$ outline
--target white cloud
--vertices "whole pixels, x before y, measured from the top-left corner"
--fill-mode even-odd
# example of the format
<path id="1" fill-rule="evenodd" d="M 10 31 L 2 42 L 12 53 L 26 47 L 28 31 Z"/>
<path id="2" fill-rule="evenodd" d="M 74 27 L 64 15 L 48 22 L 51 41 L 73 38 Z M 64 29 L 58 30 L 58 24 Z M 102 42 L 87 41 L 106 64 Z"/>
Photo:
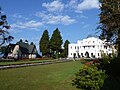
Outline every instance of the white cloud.
<path id="1" fill-rule="evenodd" d="M 25 27 L 32 28 L 36 28 L 42 26 L 44 24 L 41 22 L 39 22 L 32 20 L 30 21 L 29 21 L 25 23 L 24 24 Z"/>
<path id="2" fill-rule="evenodd" d="M 12 20 L 16 20 L 14 21 L 16 22 L 10 25 L 11 26 L 11 30 L 16 33 L 17 33 L 16 30 L 17 30 L 21 31 L 22 29 L 35 30 L 36 30 L 42 26 L 43 26 L 43 23 L 39 21 L 33 20 L 32 20 L 29 18 L 27 18 L 20 14 L 16 13 L 12 15 L 10 15 L 12 18 Z"/>
<path id="3" fill-rule="evenodd" d="M 65 3 L 65 8 L 68 9 L 73 10 L 73 11 L 78 13 L 82 13 L 83 10 L 98 9 L 99 7 L 99 1 L 97 0 L 70 0 L 66 5 Z"/>
<path id="4" fill-rule="evenodd" d="M 53 12 L 58 11 L 62 11 L 64 8 L 64 4 L 61 2 L 57 0 L 54 1 L 50 3 L 43 3 L 42 6 L 46 8 L 47 8 L 48 11 Z"/>
<path id="5" fill-rule="evenodd" d="M 20 32 L 22 31 L 15 28 L 12 28 L 9 30 L 10 34 L 13 33 L 11 34 L 15 33 L 15 34 Z"/>
<path id="6" fill-rule="evenodd" d="M 54 0 L 51 2 L 47 2 L 42 4 L 42 6 L 46 8 L 48 10 L 43 12 L 45 13 L 37 13 L 37 16 L 41 18 L 43 20 L 41 21 L 45 23 L 43 24 L 58 24 L 69 25 L 77 21 L 71 17 L 69 15 L 68 16 L 66 12 L 70 13 L 69 12 L 73 13 L 71 12 L 76 13 L 82 13 L 82 11 L 92 9 L 98 9 L 99 7 L 99 1 L 97 0 L 70 0 L 65 3 L 65 1 L 63 4 L 62 0 Z M 85 16 L 81 14 L 79 17 L 79 18 L 83 18 L 87 19 L 88 17 Z M 74 18 L 76 18 L 75 15 Z"/>
<path id="7" fill-rule="evenodd" d="M 14 13 L 16 14 L 10 15 L 14 20 L 19 19 L 25 20 L 29 20 L 29 19 L 25 17 L 18 13 Z"/>
<path id="8" fill-rule="evenodd" d="M 99 7 L 99 1 L 97 0 L 83 0 L 83 2 L 82 2 L 77 5 L 76 12 L 80 12 L 84 10 L 94 9 L 94 8 L 98 9 Z"/>
<path id="9" fill-rule="evenodd" d="M 25 22 L 17 22 L 16 24 L 12 24 L 11 27 L 13 29 L 17 28 L 18 29 L 25 29 L 36 30 L 42 26 L 44 24 L 42 22 L 38 22 L 33 20 Z"/>
<path id="10" fill-rule="evenodd" d="M 58 24 L 69 25 L 76 22 L 76 20 L 71 18 L 70 16 L 66 15 L 57 15 L 47 14 L 39 12 L 35 14 L 37 15 L 36 16 L 40 17 L 42 19 L 42 23 L 43 22 L 47 24 Z"/>
<path id="11" fill-rule="evenodd" d="M 79 0 L 70 0 L 66 5 L 65 3 L 65 7 L 69 9 L 75 9 L 77 7 L 78 1 Z"/>

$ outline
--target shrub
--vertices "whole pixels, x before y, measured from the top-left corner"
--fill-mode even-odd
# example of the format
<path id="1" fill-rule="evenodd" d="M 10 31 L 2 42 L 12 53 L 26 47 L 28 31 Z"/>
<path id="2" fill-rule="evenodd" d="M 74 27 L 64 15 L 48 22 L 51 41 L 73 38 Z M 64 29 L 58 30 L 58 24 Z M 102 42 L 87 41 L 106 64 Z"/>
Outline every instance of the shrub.
<path id="1" fill-rule="evenodd" d="M 117 58 L 117 55 L 113 52 L 112 54 L 106 55 L 105 53 L 101 53 L 102 55 L 102 63 L 104 64 L 108 64 L 112 61 Z"/>
<path id="2" fill-rule="evenodd" d="M 102 65 L 101 65 L 103 70 L 105 70 L 107 74 L 111 76 L 111 75 L 114 76 L 118 76 L 120 79 L 120 59 L 118 58 L 113 59 L 110 63 L 106 64 L 102 63 Z"/>
<path id="3" fill-rule="evenodd" d="M 120 58 L 116 56 L 117 55 L 113 53 L 112 56 L 113 57 L 108 56 L 104 54 L 102 55 L 102 59 L 100 61 L 100 67 L 103 71 L 104 69 L 108 75 L 112 75 L 119 76 L 120 78 L 120 68 L 119 70 L 120 66 Z"/>
<path id="4" fill-rule="evenodd" d="M 80 71 L 76 73 L 75 76 L 75 77 L 72 84 L 75 86 L 76 86 L 76 88 L 84 89 L 87 90 L 85 89 L 90 90 L 100 90 L 102 87 L 104 83 L 104 81 L 107 76 L 105 73 L 106 72 L 102 70 L 98 70 L 97 66 L 94 64 L 93 64 L 89 66 L 85 66 L 79 70 Z"/>

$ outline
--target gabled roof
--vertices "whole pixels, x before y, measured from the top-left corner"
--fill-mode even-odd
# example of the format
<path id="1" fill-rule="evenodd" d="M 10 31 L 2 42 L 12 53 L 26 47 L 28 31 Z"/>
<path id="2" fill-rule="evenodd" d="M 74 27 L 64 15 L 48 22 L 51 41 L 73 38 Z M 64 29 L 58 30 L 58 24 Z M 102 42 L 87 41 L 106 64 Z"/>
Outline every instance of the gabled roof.
<path id="1" fill-rule="evenodd" d="M 35 45 L 33 43 L 29 45 L 28 43 L 22 42 L 20 41 L 15 44 L 9 44 L 7 49 L 6 52 L 8 53 L 12 53 L 12 52 L 17 44 L 18 45 L 19 45 L 21 53 L 24 54 L 37 54 L 37 50 Z"/>
<path id="2" fill-rule="evenodd" d="M 15 44 L 9 44 L 6 50 L 7 53 L 11 53 L 11 50 L 12 52 L 15 46 Z"/>
<path id="3" fill-rule="evenodd" d="M 37 52 L 36 46 L 33 44 L 34 45 L 29 45 L 29 54 L 36 54 Z"/>
<path id="4" fill-rule="evenodd" d="M 20 46 L 20 50 L 22 53 L 23 54 L 29 54 L 29 44 L 28 43 L 20 42 L 15 43 Z"/>

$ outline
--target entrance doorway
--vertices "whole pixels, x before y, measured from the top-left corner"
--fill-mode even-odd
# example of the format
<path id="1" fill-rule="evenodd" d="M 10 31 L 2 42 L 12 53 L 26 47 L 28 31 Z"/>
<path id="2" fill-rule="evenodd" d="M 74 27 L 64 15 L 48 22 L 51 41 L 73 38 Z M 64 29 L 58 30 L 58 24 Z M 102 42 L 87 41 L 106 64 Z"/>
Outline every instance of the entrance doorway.
<path id="1" fill-rule="evenodd" d="M 85 54 L 86 58 L 90 58 L 89 55 L 89 53 L 87 51 Z"/>

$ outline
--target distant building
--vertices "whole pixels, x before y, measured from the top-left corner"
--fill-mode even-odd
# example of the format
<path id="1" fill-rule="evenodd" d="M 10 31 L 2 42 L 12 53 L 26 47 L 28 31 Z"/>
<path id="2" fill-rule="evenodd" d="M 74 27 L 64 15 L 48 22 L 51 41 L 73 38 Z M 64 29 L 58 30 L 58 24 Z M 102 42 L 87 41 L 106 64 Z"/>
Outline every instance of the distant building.
<path id="1" fill-rule="evenodd" d="M 26 42 L 22 42 L 22 40 L 21 40 L 15 44 L 9 44 L 6 51 L 5 56 L 6 58 L 10 58 L 21 59 L 27 58 L 32 59 L 36 58 L 37 53 L 38 53 L 35 45 L 33 44 L 35 43 L 28 44 L 27 40 Z"/>
<path id="2" fill-rule="evenodd" d="M 116 51 L 115 47 L 110 45 L 110 43 L 106 42 L 104 41 L 106 40 L 101 40 L 95 37 L 89 37 L 85 39 L 84 39 L 80 41 L 79 39 L 76 44 L 69 44 L 68 47 L 68 58 L 85 58 L 83 57 L 88 58 L 101 58 L 103 53 L 107 55 L 111 55 L 113 52 L 117 52 Z"/>

